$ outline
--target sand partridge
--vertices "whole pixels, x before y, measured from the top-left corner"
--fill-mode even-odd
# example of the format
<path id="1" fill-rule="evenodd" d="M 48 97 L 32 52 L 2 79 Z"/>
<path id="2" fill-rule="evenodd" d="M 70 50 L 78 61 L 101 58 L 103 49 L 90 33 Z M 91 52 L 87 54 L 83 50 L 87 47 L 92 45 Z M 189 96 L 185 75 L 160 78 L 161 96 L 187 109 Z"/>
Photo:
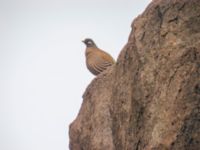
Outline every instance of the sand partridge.
<path id="1" fill-rule="evenodd" d="M 115 62 L 111 55 L 110 55 L 106 52 L 98 48 L 92 39 L 87 38 L 81 42 L 85 43 L 86 47 L 85 55 L 86 57 L 86 63 L 87 67 L 92 74 L 97 75 L 105 70 L 110 66 L 114 64 Z"/>

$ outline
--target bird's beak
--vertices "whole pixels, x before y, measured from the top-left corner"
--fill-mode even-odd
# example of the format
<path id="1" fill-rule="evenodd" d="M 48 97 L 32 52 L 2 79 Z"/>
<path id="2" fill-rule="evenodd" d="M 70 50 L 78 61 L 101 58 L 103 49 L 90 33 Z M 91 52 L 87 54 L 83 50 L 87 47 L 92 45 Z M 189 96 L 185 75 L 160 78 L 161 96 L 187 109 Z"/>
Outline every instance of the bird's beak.
<path id="1" fill-rule="evenodd" d="M 85 40 L 82 40 L 83 43 L 85 43 Z"/>

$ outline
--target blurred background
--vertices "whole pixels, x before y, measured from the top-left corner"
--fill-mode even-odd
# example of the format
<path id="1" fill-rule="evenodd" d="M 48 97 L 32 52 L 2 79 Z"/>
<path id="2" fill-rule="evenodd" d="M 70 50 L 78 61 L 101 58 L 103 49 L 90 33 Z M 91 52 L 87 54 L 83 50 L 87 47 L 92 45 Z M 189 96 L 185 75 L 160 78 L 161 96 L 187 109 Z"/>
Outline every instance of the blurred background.
<path id="1" fill-rule="evenodd" d="M 0 150 L 67 150 L 69 141 L 68 134 L 68 126 L 76 118 L 82 102 L 82 96 L 86 88 L 94 77 L 86 68 L 85 61 L 85 45 L 80 41 L 85 38 L 90 37 L 95 41 L 98 47 L 108 51 L 116 60 L 121 50 L 126 43 L 131 29 L 130 27 L 133 19 L 144 11 L 150 0 L 116 0 L 118 1 L 110 0 L 47 0 L 1 0 L 0 3 L 0 142 Z"/>

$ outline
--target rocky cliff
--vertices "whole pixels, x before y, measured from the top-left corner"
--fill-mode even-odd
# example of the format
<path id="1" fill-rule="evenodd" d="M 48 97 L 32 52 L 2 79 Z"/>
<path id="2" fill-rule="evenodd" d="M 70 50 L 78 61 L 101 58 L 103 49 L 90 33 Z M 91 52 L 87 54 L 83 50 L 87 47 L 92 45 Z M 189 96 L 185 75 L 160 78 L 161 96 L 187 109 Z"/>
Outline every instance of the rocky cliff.
<path id="1" fill-rule="evenodd" d="M 83 102 L 79 113 L 77 117 L 70 126 L 70 149 L 73 150 L 200 150 L 200 0 L 153 0 L 142 14 L 136 18 L 132 24 L 132 30 L 127 43 L 124 47 L 119 56 L 116 64 L 95 78 L 88 87 L 83 96 Z"/>

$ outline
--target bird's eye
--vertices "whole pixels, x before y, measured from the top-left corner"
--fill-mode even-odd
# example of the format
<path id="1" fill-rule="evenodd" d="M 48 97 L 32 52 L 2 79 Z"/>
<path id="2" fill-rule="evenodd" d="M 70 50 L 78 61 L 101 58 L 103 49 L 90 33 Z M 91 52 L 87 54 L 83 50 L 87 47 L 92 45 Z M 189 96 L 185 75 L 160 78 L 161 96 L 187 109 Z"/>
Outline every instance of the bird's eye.
<path id="1" fill-rule="evenodd" d="M 94 43 L 91 41 L 86 42 L 91 45 Z"/>

